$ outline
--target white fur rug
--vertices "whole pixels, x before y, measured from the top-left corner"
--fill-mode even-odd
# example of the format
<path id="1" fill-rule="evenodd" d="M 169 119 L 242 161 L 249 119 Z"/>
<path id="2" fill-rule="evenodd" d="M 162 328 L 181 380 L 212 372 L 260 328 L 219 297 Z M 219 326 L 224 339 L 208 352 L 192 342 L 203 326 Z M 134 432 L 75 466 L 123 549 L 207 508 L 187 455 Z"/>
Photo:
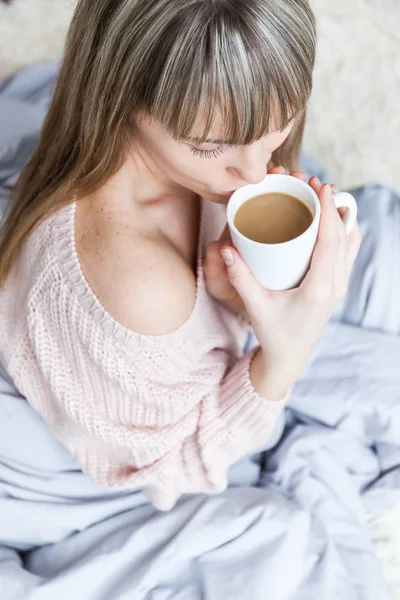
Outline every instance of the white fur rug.
<path id="1" fill-rule="evenodd" d="M 399 149 L 400 131 L 400 115 L 398 107 L 400 92 L 400 0 L 311 0 L 318 18 L 319 50 L 305 142 L 305 149 L 329 167 L 333 177 L 342 187 L 353 186 L 372 181 L 383 182 L 400 190 L 400 153 Z"/>
<path id="2" fill-rule="evenodd" d="M 372 180 L 382 182 L 400 189 L 400 119 L 398 105 L 400 93 L 400 0 L 311 0 L 318 18 L 319 38 L 319 51 L 305 141 L 305 150 L 329 167 L 333 180 L 342 187 L 355 186 Z M 9 74 L 28 64 L 61 56 L 64 37 L 76 0 L 13 0 L 10 5 L 0 4 L 0 77 Z M 381 559 L 395 599 L 400 600 L 400 507 L 371 517 L 370 529 L 378 555 Z"/>

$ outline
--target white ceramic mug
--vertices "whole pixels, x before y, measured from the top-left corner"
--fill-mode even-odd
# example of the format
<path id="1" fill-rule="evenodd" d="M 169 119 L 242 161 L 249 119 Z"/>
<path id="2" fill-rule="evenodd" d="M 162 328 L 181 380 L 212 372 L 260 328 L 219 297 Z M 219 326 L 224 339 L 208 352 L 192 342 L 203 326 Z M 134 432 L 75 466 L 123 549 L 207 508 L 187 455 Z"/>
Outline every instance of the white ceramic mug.
<path id="1" fill-rule="evenodd" d="M 290 175 L 270 174 L 260 183 L 239 188 L 230 198 L 227 208 L 227 219 L 233 243 L 256 278 L 264 288 L 274 291 L 291 289 L 298 286 L 301 282 L 308 270 L 317 239 L 321 212 L 320 202 L 317 193 L 305 182 Z M 246 237 L 235 227 L 234 220 L 237 211 L 244 202 L 258 195 L 273 192 L 283 193 L 293 196 L 304 203 L 311 211 L 314 218 L 308 229 L 301 235 L 286 242 L 274 244 L 266 244 L 250 240 Z M 337 208 L 344 207 L 348 209 L 343 218 L 347 234 L 351 231 L 357 218 L 357 206 L 354 197 L 345 191 L 334 195 L 335 204 Z"/>

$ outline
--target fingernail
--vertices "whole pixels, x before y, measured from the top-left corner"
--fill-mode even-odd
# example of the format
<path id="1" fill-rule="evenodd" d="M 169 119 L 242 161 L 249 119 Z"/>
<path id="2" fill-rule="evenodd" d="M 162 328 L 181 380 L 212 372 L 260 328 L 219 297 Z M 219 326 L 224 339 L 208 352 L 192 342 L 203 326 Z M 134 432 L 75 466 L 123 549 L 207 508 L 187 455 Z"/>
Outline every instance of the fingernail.
<path id="1" fill-rule="evenodd" d="M 339 192 L 339 191 L 338 187 L 334 184 L 330 187 L 332 187 L 332 190 L 334 194 L 338 194 Z"/>
<path id="2" fill-rule="evenodd" d="M 232 266 L 234 263 L 234 259 L 233 255 L 231 251 L 227 249 L 225 249 L 221 251 L 221 254 L 223 258 L 226 265 L 228 266 Z"/>

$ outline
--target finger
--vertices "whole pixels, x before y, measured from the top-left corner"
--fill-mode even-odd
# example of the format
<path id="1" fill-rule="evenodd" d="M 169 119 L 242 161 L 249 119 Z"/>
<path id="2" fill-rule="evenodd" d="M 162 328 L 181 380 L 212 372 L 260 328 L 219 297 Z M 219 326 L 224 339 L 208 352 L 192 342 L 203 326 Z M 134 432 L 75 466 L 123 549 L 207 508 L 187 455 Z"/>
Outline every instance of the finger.
<path id="1" fill-rule="evenodd" d="M 224 275 L 226 280 L 226 271 L 224 262 L 221 256 L 221 247 L 219 242 L 214 242 L 208 246 L 203 266 L 203 268 L 206 279 L 211 281 L 218 280 Z"/>
<path id="2" fill-rule="evenodd" d="M 206 277 L 211 280 L 215 280 L 219 279 L 223 276 L 226 281 L 227 279 L 225 265 L 221 255 L 221 250 L 224 245 L 231 245 L 232 243 L 229 227 L 229 225 L 227 224 L 218 240 L 208 245 L 205 256 L 203 267 Z"/>
<path id="3" fill-rule="evenodd" d="M 310 179 L 309 184 L 315 192 L 319 195 L 322 189 L 323 185 L 319 179 L 319 178 L 315 176 Z M 339 189 L 333 184 L 325 184 L 325 186 L 328 186 L 328 191 L 330 186 L 331 193 L 332 197 L 335 193 L 339 193 L 338 192 L 334 192 L 335 188 L 337 190 Z M 342 239 L 345 234 L 345 230 L 340 230 L 340 235 Z M 336 209 L 340 214 L 340 221 L 342 216 L 341 211 L 343 209 Z M 344 211 L 346 210 L 345 208 Z"/>
<path id="4" fill-rule="evenodd" d="M 208 291 L 213 297 L 221 302 L 234 302 L 243 307 L 243 305 L 237 292 L 230 282 L 228 278 L 226 266 L 221 253 L 221 248 L 217 241 L 215 243 L 209 246 L 203 268 L 206 286 Z"/>
<path id="5" fill-rule="evenodd" d="M 361 247 L 362 241 L 362 236 L 360 228 L 357 220 L 351 231 L 347 236 L 347 274 L 349 279 L 355 262 Z"/>
<path id="6" fill-rule="evenodd" d="M 341 207 L 337 209 L 337 210 L 342 221 L 347 209 L 346 207 Z M 335 185 L 337 184 L 330 184 L 331 186 L 332 192 L 335 196 L 336 195 L 340 193 L 340 189 Z"/>
<path id="7" fill-rule="evenodd" d="M 330 252 L 332 261 L 330 267 L 325 267 L 325 271 L 330 268 L 329 286 L 332 294 L 336 297 L 343 297 L 347 292 L 349 270 L 348 267 L 348 257 L 347 236 L 344 223 L 343 222 L 334 200 L 336 186 L 331 184 L 327 184 L 321 188 L 319 196 L 320 196 L 321 208 L 324 201 L 323 198 L 329 199 L 328 207 L 333 209 L 332 215 L 326 235 L 331 239 L 331 243 L 334 247 L 334 252 Z M 327 220 L 322 219 L 322 228 L 326 224 Z"/>
<path id="8" fill-rule="evenodd" d="M 310 187 L 318 194 L 319 194 L 322 187 L 322 184 L 318 177 L 314 176 L 311 179 L 310 177 L 309 183 Z"/>
<path id="9" fill-rule="evenodd" d="M 300 170 L 298 170 L 290 173 L 291 176 L 302 180 L 302 181 L 306 181 L 307 180 L 307 176 L 305 172 Z"/>
<path id="10" fill-rule="evenodd" d="M 252 273 L 235 248 L 231 246 L 226 246 L 220 251 L 226 266 L 229 281 L 241 298 L 246 309 L 250 314 L 258 309 L 261 309 L 266 300 L 262 301 L 267 293 L 257 281 Z"/>
<path id="11" fill-rule="evenodd" d="M 334 267 L 332 276 L 333 290 L 336 290 L 336 295 L 345 296 L 347 292 L 349 271 L 347 266 L 348 262 L 348 252 L 346 236 L 344 225 L 340 225 L 339 230 L 339 239 L 340 239 L 336 255 L 336 261 Z"/>
<path id="12" fill-rule="evenodd" d="M 221 301 L 233 299 L 236 295 L 236 291 L 230 283 L 228 279 L 225 264 L 221 254 L 221 248 L 225 245 L 231 245 L 232 243 L 229 227 L 227 223 L 218 241 L 216 241 L 208 245 L 204 261 L 203 268 L 207 286 L 209 292 L 212 296 Z"/>
<path id="13" fill-rule="evenodd" d="M 323 242 L 328 240 L 328 242 L 333 240 L 337 241 L 337 237 L 342 237 L 345 232 L 344 224 L 339 216 L 337 208 L 335 203 L 331 186 L 328 184 L 324 184 L 321 188 L 319 196 L 321 207 L 320 238 L 321 236 Z"/>
<path id="14" fill-rule="evenodd" d="M 347 208 L 345 207 L 341 207 L 337 209 L 341 219 L 343 220 L 343 218 L 347 210 Z M 336 195 L 340 193 L 340 191 L 336 184 L 330 184 L 332 189 L 333 194 Z"/>
<path id="15" fill-rule="evenodd" d="M 333 286 L 333 278 L 338 257 L 341 241 L 337 224 L 338 218 L 337 210 L 333 199 L 331 187 L 327 184 L 322 186 L 319 196 L 321 207 L 321 215 L 317 242 L 314 251 L 311 262 L 311 267 L 304 281 L 304 285 L 319 290 L 323 287 L 330 288 Z"/>
<path id="16" fill-rule="evenodd" d="M 287 170 L 282 166 L 279 166 L 268 169 L 267 174 L 288 174 Z"/>
<path id="17" fill-rule="evenodd" d="M 362 238 L 360 229 L 358 224 L 356 221 L 350 234 L 346 234 L 344 224 L 341 228 L 343 231 L 344 241 L 340 243 L 338 252 L 334 278 L 334 285 L 336 290 L 342 290 L 346 295 L 352 270 L 361 246 Z"/>

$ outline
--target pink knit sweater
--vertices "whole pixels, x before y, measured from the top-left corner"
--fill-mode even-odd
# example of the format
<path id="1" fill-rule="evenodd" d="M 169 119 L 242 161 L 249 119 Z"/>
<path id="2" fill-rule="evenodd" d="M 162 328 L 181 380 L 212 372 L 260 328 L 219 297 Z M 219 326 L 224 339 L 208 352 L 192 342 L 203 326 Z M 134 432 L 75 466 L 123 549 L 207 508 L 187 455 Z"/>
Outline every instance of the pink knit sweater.
<path id="1" fill-rule="evenodd" d="M 113 319 L 100 304 L 84 278 L 75 249 L 74 236 L 75 203 L 65 207 L 41 224 L 31 235 L 0 293 L 0 363 L 29 402 L 43 417 L 54 433 L 78 460 L 84 472 L 99 485 L 116 489 L 143 489 L 155 506 L 162 510 L 169 510 L 183 493 L 216 493 L 227 487 L 227 469 L 239 458 L 260 448 L 267 440 L 286 401 L 272 402 L 260 397 L 251 384 L 248 371 L 254 351 L 242 356 L 249 329 L 248 324 L 207 295 L 203 277 L 202 262 L 206 245 L 220 234 L 223 224 L 217 207 L 208 210 L 203 200 L 201 233 L 199 242 L 196 303 L 188 320 L 173 333 L 159 336 L 144 336 L 127 329 Z"/>

